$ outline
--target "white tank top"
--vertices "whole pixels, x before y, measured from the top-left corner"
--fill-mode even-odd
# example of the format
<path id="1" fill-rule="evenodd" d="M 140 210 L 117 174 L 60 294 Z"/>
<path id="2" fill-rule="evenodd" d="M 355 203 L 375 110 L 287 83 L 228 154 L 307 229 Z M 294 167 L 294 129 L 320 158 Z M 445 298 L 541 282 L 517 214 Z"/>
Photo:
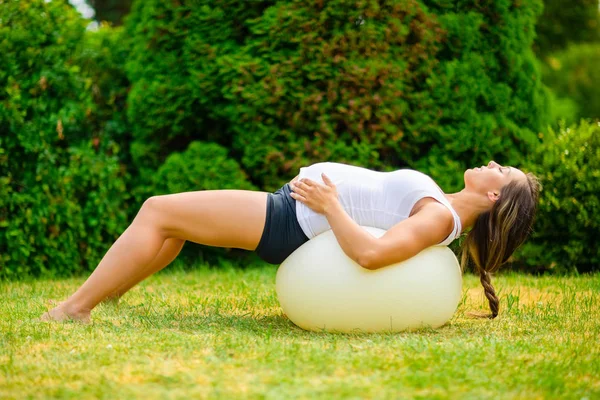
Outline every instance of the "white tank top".
<path id="1" fill-rule="evenodd" d="M 325 173 L 333 182 L 336 186 L 339 200 L 343 208 L 355 222 L 360 225 L 374 227 L 387 230 L 399 222 L 408 218 L 413 207 L 421 199 L 425 197 L 431 197 L 443 204 L 450 210 L 454 218 L 454 228 L 450 235 L 438 245 L 447 245 L 460 235 L 462 230 L 460 218 L 445 197 L 443 192 L 431 177 L 416 170 L 404 169 L 388 172 L 379 172 L 360 167 L 339 163 L 323 162 L 300 168 L 299 178 L 307 178 L 323 184 L 321 173 Z M 305 235 L 310 239 L 331 228 L 325 216 L 315 212 L 297 200 L 296 205 L 297 219 Z"/>

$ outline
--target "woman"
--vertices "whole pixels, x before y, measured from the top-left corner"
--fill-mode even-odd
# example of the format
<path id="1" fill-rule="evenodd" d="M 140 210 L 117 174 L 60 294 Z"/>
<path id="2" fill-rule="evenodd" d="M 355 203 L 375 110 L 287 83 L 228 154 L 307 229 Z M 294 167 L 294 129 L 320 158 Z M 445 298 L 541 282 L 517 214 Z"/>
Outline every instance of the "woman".
<path id="1" fill-rule="evenodd" d="M 486 167 L 468 169 L 464 174 L 464 190 L 446 195 L 429 176 L 415 170 L 405 169 L 389 172 L 379 172 L 340 163 L 319 163 L 300 169 L 300 174 L 273 194 L 253 191 L 227 190 L 189 192 L 152 197 L 146 200 L 132 223 L 111 247 L 95 270 L 82 286 L 64 302 L 42 316 L 42 321 L 72 319 L 89 322 L 91 310 L 100 302 L 109 298 L 118 298 L 139 282 L 168 265 L 179 253 L 186 240 L 206 245 L 254 250 L 268 263 L 278 264 L 303 243 L 328 229 L 332 229 L 341 247 L 348 256 L 365 268 L 376 269 L 405 260 L 432 245 L 448 245 L 465 230 L 471 228 L 463 244 L 462 266 L 466 265 L 468 254 L 473 258 L 492 311 L 487 317 L 495 318 L 498 314 L 498 301 L 488 275 L 497 270 L 526 238 L 532 226 L 538 198 L 539 184 L 534 175 L 490 161 Z M 373 226 L 388 231 L 380 238 L 375 238 L 359 226 Z"/>

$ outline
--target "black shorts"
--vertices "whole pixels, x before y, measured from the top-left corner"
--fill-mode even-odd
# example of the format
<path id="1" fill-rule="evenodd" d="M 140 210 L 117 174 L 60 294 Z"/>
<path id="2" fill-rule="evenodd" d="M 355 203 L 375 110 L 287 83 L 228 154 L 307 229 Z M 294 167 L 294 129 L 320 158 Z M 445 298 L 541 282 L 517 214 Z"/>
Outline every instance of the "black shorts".
<path id="1" fill-rule="evenodd" d="M 290 196 L 291 190 L 288 183 L 274 193 L 268 193 L 265 227 L 259 243 L 255 251 L 261 259 L 271 264 L 280 264 L 296 249 L 309 240 L 302 230 L 297 220 L 296 213 L 296 201 Z"/>

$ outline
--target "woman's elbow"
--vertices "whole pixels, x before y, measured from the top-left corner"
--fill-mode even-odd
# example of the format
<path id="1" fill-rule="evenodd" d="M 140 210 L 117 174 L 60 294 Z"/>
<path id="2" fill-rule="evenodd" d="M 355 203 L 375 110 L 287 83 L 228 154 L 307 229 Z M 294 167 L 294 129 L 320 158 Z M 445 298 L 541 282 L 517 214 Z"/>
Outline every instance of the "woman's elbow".
<path id="1" fill-rule="evenodd" d="M 358 262 L 361 267 L 371 270 L 376 270 L 405 261 L 410 257 L 405 256 L 407 255 L 401 256 L 396 253 L 392 256 L 386 256 L 380 253 L 378 254 L 374 252 L 370 252 L 360 257 Z"/>
<path id="2" fill-rule="evenodd" d="M 375 258 L 373 252 L 368 252 L 359 256 L 356 261 L 363 268 L 370 270 L 375 270 L 379 268 L 380 268 L 377 264 L 376 266 Z"/>

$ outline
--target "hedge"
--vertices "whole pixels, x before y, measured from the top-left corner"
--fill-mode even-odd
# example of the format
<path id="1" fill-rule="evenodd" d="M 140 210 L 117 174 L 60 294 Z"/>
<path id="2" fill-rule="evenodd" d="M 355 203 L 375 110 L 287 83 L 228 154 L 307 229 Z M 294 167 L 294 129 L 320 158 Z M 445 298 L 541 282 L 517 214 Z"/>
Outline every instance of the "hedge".
<path id="1" fill-rule="evenodd" d="M 462 175 L 446 171 L 461 171 L 497 155 L 500 162 L 518 163 L 539 141 L 537 134 L 547 122 L 549 103 L 531 47 L 535 33 L 534 24 L 543 7 L 540 1 L 520 2 L 502 0 L 450 2 L 412 1 L 248 1 L 218 0 L 165 2 L 160 0 L 137 1 L 124 25 L 132 47 L 126 70 L 132 85 L 128 100 L 128 114 L 133 130 L 133 160 L 146 182 L 176 147 L 179 151 L 195 140 L 217 143 L 229 149 L 256 186 L 271 191 L 296 174 L 299 167 L 319 161 L 330 160 L 386 170 L 404 167 L 416 168 L 432 175 L 447 190 L 457 190 L 462 183 Z"/>
<path id="2" fill-rule="evenodd" d="M 535 173 L 541 180 L 543 188 L 540 194 L 540 204 L 532 237 L 514 256 L 514 263 L 524 265 L 529 272 L 550 273 L 582 273 L 600 270 L 600 249 L 597 244 L 600 233 L 600 155 L 600 121 L 582 120 L 580 124 L 566 126 L 563 122 L 558 132 L 550 129 L 543 136 L 543 144 L 539 147 L 525 166 L 527 170 Z"/>
<path id="3" fill-rule="evenodd" d="M 0 237 L 0 277 L 18 278 L 30 275 L 66 275 L 95 268 L 108 243 L 115 240 L 123 229 L 126 218 L 126 208 L 123 203 L 128 197 L 124 181 L 124 173 L 118 161 L 118 145 L 107 142 L 100 152 L 94 144 L 93 120 L 96 110 L 90 91 L 92 82 L 81 73 L 81 69 L 72 59 L 83 36 L 86 23 L 66 1 L 4 1 L 0 10 L 0 53 L 3 57 L 0 72 Z"/>

